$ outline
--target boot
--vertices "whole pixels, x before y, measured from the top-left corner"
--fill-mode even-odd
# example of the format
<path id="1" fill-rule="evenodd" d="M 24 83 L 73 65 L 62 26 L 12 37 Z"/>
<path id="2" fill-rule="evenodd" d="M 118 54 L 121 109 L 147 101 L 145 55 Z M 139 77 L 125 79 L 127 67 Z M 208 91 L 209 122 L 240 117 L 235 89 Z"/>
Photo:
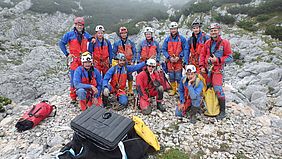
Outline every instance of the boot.
<path id="1" fill-rule="evenodd" d="M 107 108 L 111 106 L 109 106 L 108 97 L 103 95 L 102 95 L 102 97 L 103 107 Z"/>
<path id="2" fill-rule="evenodd" d="M 133 95 L 134 94 L 133 91 L 133 81 L 128 81 L 128 95 Z"/>
<path id="3" fill-rule="evenodd" d="M 153 107 L 149 106 L 147 108 L 142 110 L 142 114 L 147 115 L 151 114 L 152 110 L 152 108 Z"/>
<path id="4" fill-rule="evenodd" d="M 166 109 L 161 102 L 157 102 L 157 110 L 158 108 L 161 112 L 165 112 L 166 110 Z"/>
<path id="5" fill-rule="evenodd" d="M 177 85 L 176 87 L 177 83 L 175 82 L 171 82 L 172 91 L 171 89 L 169 95 L 172 96 L 174 96 L 176 92 L 176 89 Z"/>
<path id="6" fill-rule="evenodd" d="M 197 110 L 198 110 L 197 107 L 191 106 L 190 113 L 190 122 L 193 124 L 195 124 L 197 120 L 196 118 Z"/>
<path id="7" fill-rule="evenodd" d="M 79 103 L 81 110 L 84 111 L 87 109 L 86 102 L 86 100 L 80 100 Z"/>
<path id="8" fill-rule="evenodd" d="M 78 105 L 77 100 L 71 100 L 70 104 L 75 105 L 77 105 L 77 103 Z"/>
<path id="9" fill-rule="evenodd" d="M 220 120 L 224 119 L 226 115 L 225 110 L 225 99 L 217 99 L 219 100 L 220 110 L 220 114 L 216 117 L 219 121 Z"/>

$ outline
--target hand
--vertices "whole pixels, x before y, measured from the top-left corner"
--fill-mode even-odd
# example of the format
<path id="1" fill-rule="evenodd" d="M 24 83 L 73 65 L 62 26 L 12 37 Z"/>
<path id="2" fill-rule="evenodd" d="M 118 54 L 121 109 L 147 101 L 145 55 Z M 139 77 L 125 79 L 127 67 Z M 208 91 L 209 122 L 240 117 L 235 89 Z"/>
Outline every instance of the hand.
<path id="1" fill-rule="evenodd" d="M 176 63 L 179 59 L 179 57 L 175 57 L 175 61 Z"/>
<path id="2" fill-rule="evenodd" d="M 94 86 L 92 84 L 91 88 L 94 94 L 97 94 L 98 93 L 98 89 Z"/>
<path id="3" fill-rule="evenodd" d="M 206 73 L 206 71 L 204 67 L 202 69 L 201 67 L 201 72 L 204 73 Z"/>
<path id="4" fill-rule="evenodd" d="M 110 92 L 108 88 L 104 88 L 103 92 L 104 96 L 107 96 L 108 97 L 110 93 Z"/>
<path id="5" fill-rule="evenodd" d="M 76 57 L 72 54 L 69 54 L 68 57 L 72 58 Z"/>
<path id="6" fill-rule="evenodd" d="M 209 57 L 209 61 L 210 59 L 212 63 L 215 63 L 217 61 L 217 57 L 213 56 L 214 57 Z"/>
<path id="7" fill-rule="evenodd" d="M 189 86 L 196 80 L 196 76 L 194 77 L 190 80 L 189 79 L 188 86 Z"/>
<path id="8" fill-rule="evenodd" d="M 183 111 L 184 108 L 184 104 L 179 104 L 178 106 L 178 110 Z"/>
<path id="9" fill-rule="evenodd" d="M 91 43 L 94 43 L 92 44 L 96 43 L 96 38 L 92 38 Z"/>

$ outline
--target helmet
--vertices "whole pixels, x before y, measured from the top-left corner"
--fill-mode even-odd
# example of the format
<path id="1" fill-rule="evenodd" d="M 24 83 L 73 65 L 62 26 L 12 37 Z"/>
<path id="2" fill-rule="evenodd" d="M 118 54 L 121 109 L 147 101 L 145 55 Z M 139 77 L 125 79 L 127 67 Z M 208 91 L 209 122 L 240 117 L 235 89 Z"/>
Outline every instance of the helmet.
<path id="1" fill-rule="evenodd" d="M 196 71 L 196 67 L 193 65 L 187 65 L 185 69 L 187 73 L 190 69 L 190 72 L 195 73 Z"/>
<path id="2" fill-rule="evenodd" d="M 95 29 L 96 32 L 100 31 L 100 30 L 104 32 L 105 30 L 103 26 L 101 25 L 97 25 Z"/>
<path id="3" fill-rule="evenodd" d="M 122 53 L 118 53 L 116 57 L 116 59 L 121 60 L 126 60 L 126 58 L 124 54 Z"/>
<path id="4" fill-rule="evenodd" d="M 75 24 L 79 23 L 83 25 L 85 24 L 84 18 L 82 17 L 76 17 L 74 21 Z"/>
<path id="5" fill-rule="evenodd" d="M 153 59 L 148 59 L 146 63 L 146 65 L 151 66 L 156 66 L 156 61 Z"/>
<path id="6" fill-rule="evenodd" d="M 92 62 L 92 57 L 90 53 L 88 52 L 84 52 L 81 56 L 81 60 L 82 64 L 84 62 Z"/>
<path id="7" fill-rule="evenodd" d="M 149 33 L 147 32 L 152 33 L 154 32 L 153 29 L 154 28 L 149 27 L 145 27 L 144 32 L 145 33 Z"/>
<path id="8" fill-rule="evenodd" d="M 216 23 L 211 23 L 209 27 L 209 29 L 221 29 L 221 28 L 220 24 Z"/>
<path id="9" fill-rule="evenodd" d="M 198 26 L 201 27 L 202 23 L 201 23 L 199 18 L 195 18 L 195 19 L 192 23 L 192 27 Z"/>
<path id="10" fill-rule="evenodd" d="M 119 32 L 120 33 L 127 33 L 128 31 L 126 27 L 120 27 Z"/>
<path id="11" fill-rule="evenodd" d="M 177 22 L 171 22 L 169 26 L 169 30 L 170 29 L 178 28 L 178 26 Z"/>

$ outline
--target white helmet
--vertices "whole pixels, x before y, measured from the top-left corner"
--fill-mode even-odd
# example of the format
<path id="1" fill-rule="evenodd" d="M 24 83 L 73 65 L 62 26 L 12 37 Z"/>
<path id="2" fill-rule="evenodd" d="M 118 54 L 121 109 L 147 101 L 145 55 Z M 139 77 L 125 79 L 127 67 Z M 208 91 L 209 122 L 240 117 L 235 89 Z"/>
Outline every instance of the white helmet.
<path id="1" fill-rule="evenodd" d="M 195 73 L 196 71 L 196 67 L 193 65 L 187 65 L 185 69 L 187 73 L 190 69 L 190 72 Z"/>
<path id="2" fill-rule="evenodd" d="M 169 26 L 169 30 L 170 29 L 178 28 L 178 26 L 177 22 L 171 22 Z"/>
<path id="3" fill-rule="evenodd" d="M 81 57 L 81 61 L 82 63 L 85 62 L 92 62 L 92 57 L 90 53 L 88 52 L 84 52 Z"/>
<path id="4" fill-rule="evenodd" d="M 156 66 L 156 61 L 153 59 L 148 59 L 146 63 L 146 65 L 151 66 Z"/>
<path id="5" fill-rule="evenodd" d="M 154 32 L 153 29 L 154 28 L 149 27 L 145 27 L 144 32 L 145 33 L 149 33 L 147 32 L 152 33 Z"/>
<path id="6" fill-rule="evenodd" d="M 100 31 L 100 30 L 104 32 L 105 30 L 103 26 L 101 25 L 97 25 L 95 29 L 96 32 Z"/>

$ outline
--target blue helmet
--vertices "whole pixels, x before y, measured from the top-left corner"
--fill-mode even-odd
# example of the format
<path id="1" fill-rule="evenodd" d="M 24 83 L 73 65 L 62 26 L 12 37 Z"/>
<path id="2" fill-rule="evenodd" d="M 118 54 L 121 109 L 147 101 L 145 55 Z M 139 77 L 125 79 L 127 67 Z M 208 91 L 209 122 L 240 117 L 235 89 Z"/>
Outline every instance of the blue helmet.
<path id="1" fill-rule="evenodd" d="M 122 53 L 118 53 L 116 57 L 116 59 L 121 60 L 126 60 L 126 58 L 124 54 Z"/>

